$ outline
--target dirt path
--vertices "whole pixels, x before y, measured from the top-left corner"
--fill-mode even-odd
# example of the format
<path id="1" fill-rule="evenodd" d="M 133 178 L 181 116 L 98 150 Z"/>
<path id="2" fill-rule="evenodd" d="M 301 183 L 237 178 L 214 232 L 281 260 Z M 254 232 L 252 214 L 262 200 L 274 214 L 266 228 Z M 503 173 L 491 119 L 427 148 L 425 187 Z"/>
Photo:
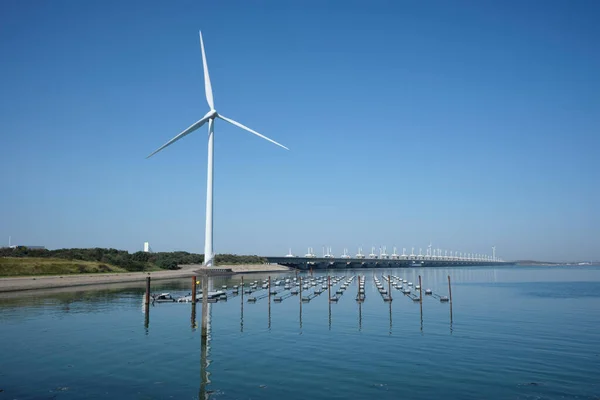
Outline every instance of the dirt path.
<path id="1" fill-rule="evenodd" d="M 0 278 L 0 292 L 7 292 L 38 289 L 45 289 L 71 287 L 91 285 L 143 281 L 148 275 L 154 280 L 174 279 L 191 277 L 196 274 L 199 269 L 200 265 L 185 265 L 179 270 L 171 270 L 148 272 L 114 273 L 104 274 L 88 274 L 76 275 L 21 277 Z M 242 265 L 220 266 L 216 268 L 221 269 L 229 269 L 235 273 L 274 272 L 282 272 L 290 269 L 279 265 L 264 264 L 262 265 Z"/>

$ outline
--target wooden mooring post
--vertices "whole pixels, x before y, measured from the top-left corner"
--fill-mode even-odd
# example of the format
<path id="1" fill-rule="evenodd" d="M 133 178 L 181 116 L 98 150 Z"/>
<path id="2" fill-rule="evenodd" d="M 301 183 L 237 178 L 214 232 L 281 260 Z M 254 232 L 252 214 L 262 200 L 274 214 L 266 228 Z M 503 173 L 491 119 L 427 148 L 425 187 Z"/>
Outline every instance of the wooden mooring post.
<path id="1" fill-rule="evenodd" d="M 144 312 L 145 316 L 144 323 L 145 328 L 147 329 L 149 325 L 149 319 L 150 299 L 150 285 L 151 279 L 149 275 L 146 279 L 146 288 L 145 297 Z"/>
<path id="2" fill-rule="evenodd" d="M 452 302 L 452 298 L 451 283 L 451 279 L 449 274 L 448 277 L 448 285 L 449 293 L 450 311 L 450 317 L 451 325 L 453 320 Z"/>
<path id="3" fill-rule="evenodd" d="M 420 302 L 422 302 L 422 284 L 421 275 L 418 276 L 419 280 L 419 292 Z"/>
<path id="4" fill-rule="evenodd" d="M 241 280 L 241 300 L 243 304 L 244 291 L 245 287 L 244 289 L 244 278 L 242 275 Z"/>
<path id="5" fill-rule="evenodd" d="M 206 339 L 208 332 L 208 322 L 207 324 L 208 316 L 208 286 L 209 288 L 208 281 L 208 275 L 205 271 L 202 277 L 202 307 L 201 336 Z"/>
<path id="6" fill-rule="evenodd" d="M 391 290 L 391 277 L 392 276 L 388 275 L 388 297 L 390 301 L 392 301 Z M 390 309 L 391 311 L 391 308 Z"/>
<path id="7" fill-rule="evenodd" d="M 151 279 L 149 275 L 146 279 L 146 285 L 145 302 L 146 306 L 149 306 L 150 302 L 150 285 Z"/>
<path id="8" fill-rule="evenodd" d="M 243 314 L 244 308 L 244 278 L 242 275 L 241 280 L 241 303 L 240 322 L 240 332 L 244 333 L 243 332 L 243 328 L 244 312 Z"/>
<path id="9" fill-rule="evenodd" d="M 197 303 L 196 302 L 196 291 L 197 283 L 196 276 L 192 276 L 192 288 L 191 299 L 193 304 Z"/>
<path id="10" fill-rule="evenodd" d="M 331 288 L 330 277 L 328 274 L 327 278 L 328 290 L 328 298 L 330 302 L 331 300 Z"/>

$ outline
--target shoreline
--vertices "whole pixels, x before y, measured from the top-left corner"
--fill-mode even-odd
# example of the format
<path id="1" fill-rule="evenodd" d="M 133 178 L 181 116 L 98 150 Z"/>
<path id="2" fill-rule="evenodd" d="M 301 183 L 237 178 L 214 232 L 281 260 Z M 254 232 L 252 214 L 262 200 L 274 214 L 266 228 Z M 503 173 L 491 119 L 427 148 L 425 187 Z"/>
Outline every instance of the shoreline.
<path id="1" fill-rule="evenodd" d="M 18 277 L 10 277 L 0 278 L 0 293 L 15 292 L 42 289 L 65 288 L 95 285 L 102 285 L 118 283 L 139 282 L 145 281 L 148 276 L 153 280 L 163 280 L 187 278 L 200 274 L 202 269 L 200 265 L 184 265 L 182 269 L 161 271 L 143 272 L 105 273 L 92 274 L 70 275 L 51 275 L 47 276 L 43 275 Z M 226 265 L 215 267 L 215 269 L 226 269 L 232 271 L 224 273 L 227 275 L 274 272 L 283 272 L 290 271 L 290 268 L 274 264 L 257 264 L 255 265 Z"/>

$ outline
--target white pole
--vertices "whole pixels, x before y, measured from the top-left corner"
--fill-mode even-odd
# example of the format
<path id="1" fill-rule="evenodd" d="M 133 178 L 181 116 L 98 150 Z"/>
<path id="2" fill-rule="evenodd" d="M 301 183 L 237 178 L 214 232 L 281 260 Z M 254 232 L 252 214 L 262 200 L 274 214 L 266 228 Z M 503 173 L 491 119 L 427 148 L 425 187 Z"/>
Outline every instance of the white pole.
<path id="1" fill-rule="evenodd" d="M 214 135 L 214 119 L 210 119 L 208 122 L 208 156 L 207 179 L 206 217 L 205 235 L 204 264 L 207 267 L 212 267 L 214 259 L 213 248 L 213 169 L 214 165 L 213 161 L 214 147 L 214 143 L 213 139 Z"/>

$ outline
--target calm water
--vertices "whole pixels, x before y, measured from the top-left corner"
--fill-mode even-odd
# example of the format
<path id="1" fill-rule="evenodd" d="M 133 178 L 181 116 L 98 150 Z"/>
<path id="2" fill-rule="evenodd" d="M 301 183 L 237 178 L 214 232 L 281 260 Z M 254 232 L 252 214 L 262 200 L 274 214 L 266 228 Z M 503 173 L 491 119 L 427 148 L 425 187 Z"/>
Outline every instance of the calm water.
<path id="1" fill-rule="evenodd" d="M 197 319 L 193 321 L 191 304 L 158 304 L 150 309 L 149 323 L 146 328 L 142 304 L 143 290 L 140 286 L 52 293 L 21 293 L 19 298 L 0 296 L 0 399 L 92 399 L 96 398 L 153 399 L 284 399 L 410 398 L 415 399 L 600 399 L 600 267 L 561 267 L 535 268 L 513 267 L 497 269 L 484 268 L 365 270 L 367 300 L 361 305 L 356 303 L 357 279 L 336 304 L 329 305 L 326 293 L 301 306 L 297 295 L 275 304 L 266 298 L 250 304 L 237 297 L 211 305 L 210 339 L 206 353 L 202 355 L 199 325 L 201 308 L 197 306 Z M 373 283 L 373 274 L 391 273 L 416 283 L 421 273 L 424 287 L 447 296 L 447 275 L 452 275 L 453 306 L 450 320 L 450 305 L 426 296 L 421 306 L 394 290 L 392 304 L 384 303 Z M 187 295 L 190 285 L 188 280 L 153 284 L 153 290 Z M 214 286 L 238 283 L 240 278 L 214 278 Z M 335 275 L 353 275 L 356 271 L 335 271 Z M 246 281 L 262 278 L 258 275 L 246 275 Z"/>

